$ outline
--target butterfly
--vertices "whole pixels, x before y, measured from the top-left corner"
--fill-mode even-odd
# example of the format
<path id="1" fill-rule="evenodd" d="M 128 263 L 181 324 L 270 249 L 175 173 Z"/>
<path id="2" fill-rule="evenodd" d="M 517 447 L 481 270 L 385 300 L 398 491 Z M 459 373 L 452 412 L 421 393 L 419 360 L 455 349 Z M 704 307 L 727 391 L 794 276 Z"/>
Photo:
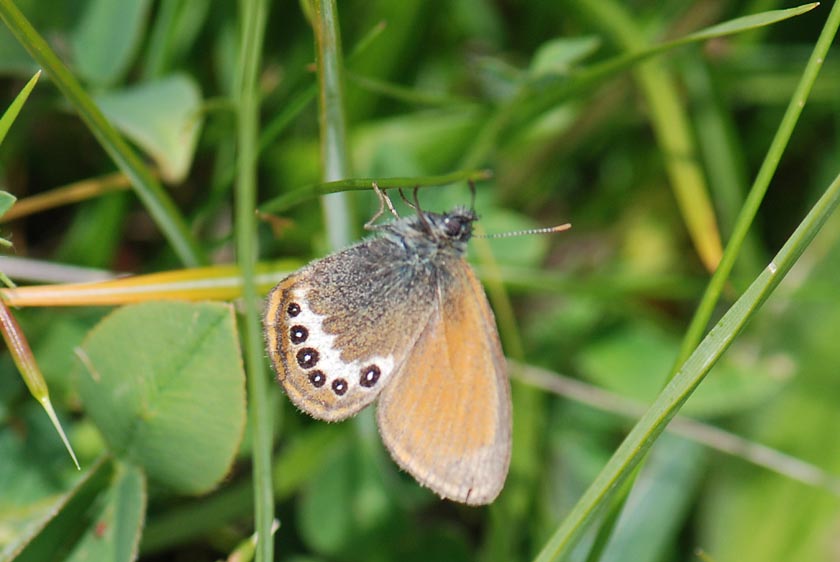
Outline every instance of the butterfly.
<path id="1" fill-rule="evenodd" d="M 268 352 L 279 381 L 292 403 L 312 417 L 328 421 L 343 421 L 377 400 L 377 423 L 382 440 L 397 464 L 440 497 L 471 505 L 490 504 L 502 490 L 510 464 L 512 432 L 510 386 L 494 317 L 481 285 L 464 256 L 477 216 L 473 210 L 461 206 L 445 213 L 421 211 L 415 189 L 415 215 L 400 218 L 387 196 L 374 185 L 380 199 L 380 209 L 365 226 L 377 235 L 310 264 L 281 281 L 269 294 L 264 320 Z M 395 218 L 392 222 L 374 225 L 386 204 Z"/>

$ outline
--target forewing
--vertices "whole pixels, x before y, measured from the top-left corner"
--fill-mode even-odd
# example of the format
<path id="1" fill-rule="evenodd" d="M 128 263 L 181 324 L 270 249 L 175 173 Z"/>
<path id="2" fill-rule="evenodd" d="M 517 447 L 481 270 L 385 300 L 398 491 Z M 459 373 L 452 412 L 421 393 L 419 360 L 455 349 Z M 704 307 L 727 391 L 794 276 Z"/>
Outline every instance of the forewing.
<path id="1" fill-rule="evenodd" d="M 352 416 L 376 398 L 404 359 L 430 315 L 429 296 L 432 285 L 416 279 L 409 284 L 399 254 L 393 255 L 387 243 L 374 239 L 315 262 L 281 282 L 270 293 L 264 319 L 268 351 L 279 380 L 292 402 L 298 407 L 319 420 L 337 421 Z"/>
<path id="2" fill-rule="evenodd" d="M 447 283 L 439 286 L 434 310 L 410 353 L 382 394 L 377 409 L 378 424 L 383 440 L 396 462 L 420 482 L 444 498 L 475 505 L 490 503 L 500 492 L 508 471 L 511 447 L 511 409 L 509 384 L 494 319 L 483 290 L 466 262 L 460 261 Z"/>

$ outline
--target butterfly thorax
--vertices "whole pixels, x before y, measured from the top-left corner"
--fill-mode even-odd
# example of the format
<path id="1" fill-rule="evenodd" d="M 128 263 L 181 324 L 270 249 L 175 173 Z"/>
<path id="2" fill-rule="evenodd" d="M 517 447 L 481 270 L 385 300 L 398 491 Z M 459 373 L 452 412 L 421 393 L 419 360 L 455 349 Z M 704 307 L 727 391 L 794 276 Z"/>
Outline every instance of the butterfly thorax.
<path id="1" fill-rule="evenodd" d="M 457 207 L 448 213 L 424 212 L 395 221 L 382 227 L 384 237 L 403 246 L 408 254 L 432 260 L 448 257 L 462 257 L 466 252 L 467 243 L 472 235 L 472 223 L 478 219 L 474 211 L 461 207 Z"/>

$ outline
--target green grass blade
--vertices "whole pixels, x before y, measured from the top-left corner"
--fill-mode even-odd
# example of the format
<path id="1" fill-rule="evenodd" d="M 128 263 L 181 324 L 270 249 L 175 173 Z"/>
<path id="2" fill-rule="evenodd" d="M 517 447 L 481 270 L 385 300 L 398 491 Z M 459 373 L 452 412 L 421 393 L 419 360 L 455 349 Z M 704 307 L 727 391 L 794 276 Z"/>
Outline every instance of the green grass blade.
<path id="1" fill-rule="evenodd" d="M 248 0 L 241 3 L 239 70 L 234 90 L 237 94 L 237 116 L 238 158 L 236 190 L 236 237 L 237 259 L 241 269 L 243 281 L 244 321 L 244 352 L 247 371 L 250 408 L 250 424 L 253 437 L 253 461 L 255 524 L 257 536 L 256 557 L 257 562 L 268 562 L 274 559 L 273 543 L 271 530 L 274 506 L 271 466 L 273 416 L 269 406 L 261 324 L 259 317 L 261 302 L 256 286 L 257 228 L 254 211 L 256 207 L 259 100 L 258 82 L 268 7 L 266 0 Z"/>
<path id="2" fill-rule="evenodd" d="M 550 538 L 536 558 L 536 562 L 546 562 L 557 559 L 569 551 L 602 506 L 606 506 L 614 494 L 630 476 L 650 448 L 657 437 L 700 383 L 708 372 L 781 281 L 840 202 L 840 175 L 831 184 L 775 257 L 709 333 L 631 431 L 561 525 Z"/>
<path id="3" fill-rule="evenodd" d="M 265 203 L 259 210 L 264 213 L 280 213 L 302 202 L 315 197 L 338 192 L 360 190 L 370 190 L 375 180 L 383 190 L 401 187 L 406 188 L 434 186 L 443 185 L 460 181 L 480 181 L 488 179 L 493 175 L 487 170 L 460 170 L 448 174 L 433 176 L 403 177 L 373 178 L 357 178 L 345 179 L 307 186 L 295 190 L 281 195 Z"/>
<path id="4" fill-rule="evenodd" d="M 12 124 L 15 120 L 38 80 L 42 71 L 38 71 L 27 83 L 8 108 L 0 119 L 0 143 L 1 145 Z"/>
<path id="5" fill-rule="evenodd" d="M 0 17 L 21 45 L 26 49 L 36 62 L 44 68 L 57 87 L 67 99 L 114 162 L 131 180 L 135 192 L 170 243 L 185 266 L 196 266 L 207 262 L 203 251 L 198 245 L 174 203 L 148 168 L 106 118 L 69 70 L 11 0 L 0 0 Z"/>
<path id="6" fill-rule="evenodd" d="M 820 2 L 815 2 L 788 9 L 774 10 L 749 15 L 741 17 L 708 27 L 702 30 L 690 34 L 673 43 L 680 44 L 695 41 L 701 41 L 722 36 L 746 31 L 773 24 L 805 13 L 814 9 L 819 6 Z"/>
<path id="7" fill-rule="evenodd" d="M 732 234 L 720 262 L 711 279 L 683 339 L 679 352 L 669 376 L 670 380 L 697 345 L 702 336 L 719 300 L 725 284 L 744 246 L 752 223 L 800 114 L 835 35 L 840 17 L 840 12 L 835 5 L 824 27 L 778 129 L 759 172 L 733 227 Z M 605 535 L 611 532 L 610 527 L 603 527 L 600 534 Z M 735 27 L 723 24 L 714 28 L 730 29 Z M 707 33 L 701 32 L 693 35 L 707 37 Z M 625 492 L 629 490 L 626 486 L 622 489 Z M 749 21 L 755 21 L 751 15 Z M 620 500 L 616 505 L 623 505 Z"/>
<path id="8" fill-rule="evenodd" d="M 630 52 L 576 71 L 567 76 L 558 77 L 552 84 L 542 80 L 537 90 L 526 88 L 495 112 L 476 135 L 476 139 L 467 156 L 461 163 L 463 168 L 477 167 L 485 161 L 503 134 L 513 125 L 521 127 L 561 103 L 591 90 L 617 74 L 633 67 L 640 62 L 687 44 L 733 34 L 782 21 L 805 13 L 817 7 L 817 3 L 810 3 L 795 8 L 766 12 L 767 17 L 758 17 L 763 14 L 750 15 L 747 21 L 741 18 L 716 25 L 675 40 L 647 46 L 636 51 Z"/>
<path id="9" fill-rule="evenodd" d="M 318 0 L 314 3 L 316 18 L 313 23 L 315 29 L 319 88 L 319 112 L 322 176 L 325 181 L 337 181 L 351 176 L 349 153 L 346 144 L 346 124 L 342 49 L 336 2 L 332 0 Z M 349 210 L 349 200 L 347 194 L 330 194 L 323 198 L 324 218 L 330 245 L 334 250 L 348 245 L 352 238 L 351 214 Z"/>
<path id="10" fill-rule="evenodd" d="M 280 136 L 309 105 L 315 98 L 318 92 L 318 84 L 313 82 L 289 99 L 278 113 L 272 116 L 262 129 L 260 135 L 257 156 L 261 154 L 276 141 Z M 385 27 L 384 23 L 380 22 L 371 29 L 357 44 L 347 58 L 347 63 L 351 63 L 353 59 L 363 53 L 381 34 Z M 235 174 L 234 166 L 231 166 L 222 173 L 219 185 L 227 185 L 232 182 Z"/>
<path id="11" fill-rule="evenodd" d="M 705 292 L 682 343 L 674 368 L 684 361 L 697 344 L 705 330 L 729 276 L 772 179 L 821 68 L 840 25 L 840 4 L 834 4 L 780 124 L 734 226 L 732 234 L 720 263 Z"/>
<path id="12" fill-rule="evenodd" d="M 731 238 L 685 336 L 670 376 L 674 375 L 678 367 L 684 362 L 700 340 L 717 303 L 726 281 L 742 249 L 750 227 L 794 126 L 820 66 L 814 66 L 815 62 L 824 58 L 829 43 L 819 41 L 792 100 L 762 167 L 734 226 Z M 810 5 L 795 9 L 755 15 L 724 23 L 690 35 L 671 43 L 676 45 L 698 38 L 708 39 L 716 33 L 742 31 L 750 26 L 775 22 L 777 18 L 797 15 L 814 7 Z M 651 95 L 651 104 L 654 120 L 662 125 L 667 123 L 667 129 L 672 132 L 671 119 L 657 119 L 658 112 L 655 100 L 662 98 L 663 87 L 647 87 L 646 91 Z M 595 12 L 601 15 L 603 20 L 611 21 L 611 17 L 605 17 L 604 12 L 614 16 L 606 4 L 599 4 Z M 682 154 L 686 151 L 675 150 L 676 145 L 663 143 L 667 154 Z M 834 37 L 830 17 L 822 36 Z M 656 76 L 647 76 L 646 72 L 643 81 L 655 80 Z M 609 533 L 609 527 L 604 527 L 602 534 Z M 688 207 L 694 208 L 696 201 Z M 646 64 L 645 71 L 651 68 Z M 624 491 L 630 490 L 624 486 Z"/>
<path id="13" fill-rule="evenodd" d="M 781 22 L 808 12 L 818 7 L 820 3 L 810 3 L 793 8 L 755 14 L 709 27 L 677 39 L 647 46 L 592 66 L 576 74 L 568 85 L 556 87 L 554 92 L 546 92 L 549 98 L 566 91 L 579 92 L 582 87 L 590 87 L 619 72 L 630 68 L 643 61 L 681 46 L 731 35 Z"/>

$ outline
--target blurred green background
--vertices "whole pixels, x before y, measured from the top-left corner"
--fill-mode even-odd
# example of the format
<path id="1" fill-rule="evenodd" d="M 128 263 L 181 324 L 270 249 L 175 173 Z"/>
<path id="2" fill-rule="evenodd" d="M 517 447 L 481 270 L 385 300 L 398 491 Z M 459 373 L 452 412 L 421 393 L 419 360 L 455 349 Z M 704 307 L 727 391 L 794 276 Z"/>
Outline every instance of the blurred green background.
<path id="1" fill-rule="evenodd" d="M 491 169 L 494 177 L 479 184 L 476 206 L 486 233 L 572 222 L 569 233 L 491 241 L 491 263 L 474 243 L 469 257 L 494 287 L 490 292 L 508 356 L 646 404 L 653 400 L 668 375 L 691 317 L 833 4 L 773 25 L 685 46 L 585 81 L 579 77 L 622 54 L 735 18 L 796 5 L 770 1 L 613 1 L 352 1 L 337 3 L 344 56 L 344 105 L 351 177 L 431 176 L 463 169 Z M 771 458 L 774 470 L 754 465 L 744 448 L 727 455 L 694 439 L 666 434 L 655 445 L 614 531 L 590 556 L 598 525 L 594 525 L 569 560 L 840 561 L 840 486 L 828 475 L 840 473 L 840 299 L 838 295 L 840 218 L 833 218 L 773 297 L 712 372 L 682 413 L 790 456 Z M 478 509 L 442 502 L 397 469 L 381 446 L 370 410 L 349 422 L 327 425 L 297 413 L 274 384 L 268 397 L 274 419 L 275 548 L 277 560 L 314 561 L 532 560 L 634 423 L 604 400 L 599 409 L 519 380 L 514 374 L 515 452 L 506 488 L 495 505 Z M 0 558 L 39 559 L 119 560 L 207 560 L 224 559 L 254 531 L 249 428 L 228 475 L 208 494 L 131 472 L 136 463 L 103 437 L 76 375 L 83 367 L 73 353 L 109 308 L 16 310 L 50 386 L 52 397 L 84 465 L 108 450 L 121 462 L 81 483 L 54 433 L 7 358 L 0 361 Z M 174 0 L 68 0 L 55 4 L 27 0 L 16 4 L 159 178 L 213 264 L 234 261 L 235 92 L 241 20 L 236 4 Z M 258 204 L 323 180 L 315 69 L 315 45 L 308 3 L 270 2 L 258 84 L 261 106 Z M 119 190 L 3 223 L 2 235 L 14 242 L 14 256 L 118 272 L 149 273 L 184 266 L 135 194 Z M 762 270 L 839 170 L 840 61 L 834 48 L 827 59 L 733 270 L 715 319 Z M 3 188 L 21 199 L 113 173 L 117 167 L 52 82 L 43 76 L 5 140 L 0 155 Z M 333 250 L 318 198 L 278 213 L 281 222 L 259 222 L 259 259 L 294 258 L 299 265 Z M 77 529 L 32 523 L 71 488 L 78 512 L 139 504 L 125 552 L 104 554 L 77 537 L 96 532 L 96 516 Z M 6 108 L 38 67 L 5 27 L 0 31 L 0 87 Z M 421 190 L 423 207 L 434 211 L 470 202 L 466 184 Z M 358 236 L 377 205 L 371 193 L 351 192 L 342 206 Z M 3 271 L 25 284 L 27 277 L 5 261 Z M 112 500 L 102 490 L 141 490 Z"/>

